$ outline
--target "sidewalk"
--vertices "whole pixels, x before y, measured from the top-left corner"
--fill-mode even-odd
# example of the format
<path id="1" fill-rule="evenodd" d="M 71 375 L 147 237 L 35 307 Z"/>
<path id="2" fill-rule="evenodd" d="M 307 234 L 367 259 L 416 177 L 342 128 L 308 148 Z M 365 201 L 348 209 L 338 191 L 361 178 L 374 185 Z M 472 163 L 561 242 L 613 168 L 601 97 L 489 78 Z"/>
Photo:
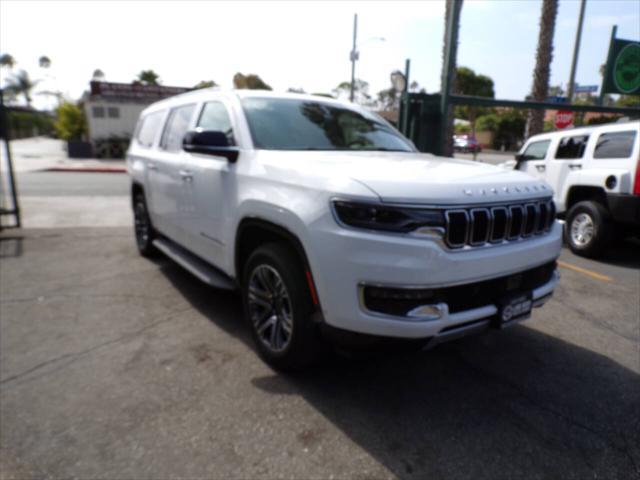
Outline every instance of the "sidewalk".
<path id="1" fill-rule="evenodd" d="M 66 152 L 65 141 L 44 137 L 35 137 L 26 139 L 12 140 L 10 143 L 14 172 L 49 171 L 96 172 L 114 173 L 126 173 L 126 164 L 124 160 L 78 159 L 68 159 Z M 3 172 L 6 168 L 5 150 L 3 145 L 0 149 L 1 160 L 0 165 Z"/>

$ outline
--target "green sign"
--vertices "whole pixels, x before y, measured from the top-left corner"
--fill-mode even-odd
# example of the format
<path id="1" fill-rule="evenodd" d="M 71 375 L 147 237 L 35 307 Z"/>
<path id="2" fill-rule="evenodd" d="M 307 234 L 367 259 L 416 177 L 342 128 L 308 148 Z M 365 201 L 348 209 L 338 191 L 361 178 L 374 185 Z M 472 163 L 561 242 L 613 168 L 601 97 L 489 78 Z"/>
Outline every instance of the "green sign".
<path id="1" fill-rule="evenodd" d="M 608 93 L 640 95 L 640 43 L 626 40 L 613 39 L 610 48 L 608 60 L 606 67 L 603 88 L 603 93 Z"/>

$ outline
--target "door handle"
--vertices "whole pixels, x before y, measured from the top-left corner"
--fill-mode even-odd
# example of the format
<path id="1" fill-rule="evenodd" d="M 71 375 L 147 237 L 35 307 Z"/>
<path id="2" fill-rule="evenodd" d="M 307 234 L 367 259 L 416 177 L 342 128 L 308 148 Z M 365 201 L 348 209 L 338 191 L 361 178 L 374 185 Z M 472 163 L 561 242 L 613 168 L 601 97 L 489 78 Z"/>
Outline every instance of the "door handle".
<path id="1" fill-rule="evenodd" d="M 188 183 L 192 182 L 193 178 L 192 172 L 189 170 L 179 170 L 179 174 L 183 181 L 184 181 Z"/>
<path id="2" fill-rule="evenodd" d="M 148 163 L 147 166 L 148 170 L 154 171 L 158 170 L 158 167 L 153 163 Z"/>
<path id="3" fill-rule="evenodd" d="M 569 167 L 572 170 L 578 170 L 582 168 L 582 165 L 580 164 L 570 164 Z"/>
<path id="4" fill-rule="evenodd" d="M 536 167 L 537 171 L 542 172 L 544 172 L 546 170 L 546 166 L 544 165 L 536 165 Z"/>

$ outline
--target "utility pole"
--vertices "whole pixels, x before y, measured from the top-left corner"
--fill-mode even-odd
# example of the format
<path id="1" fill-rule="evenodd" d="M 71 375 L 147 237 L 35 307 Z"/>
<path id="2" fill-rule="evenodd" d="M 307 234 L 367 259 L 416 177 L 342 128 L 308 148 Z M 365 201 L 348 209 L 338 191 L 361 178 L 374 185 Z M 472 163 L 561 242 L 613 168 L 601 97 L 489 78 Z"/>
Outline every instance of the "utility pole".
<path id="1" fill-rule="evenodd" d="M 586 0 L 581 0 L 580 10 L 578 23 L 575 40 L 574 49 L 568 86 L 568 90 L 567 94 L 568 102 L 571 103 L 572 101 L 575 88 L 575 76 L 580 46 L 584 17 L 586 5 Z"/>
<path id="2" fill-rule="evenodd" d="M 354 13 L 353 41 L 352 51 L 350 53 L 350 59 L 352 64 L 351 73 L 350 96 L 350 101 L 353 102 L 354 100 L 354 95 L 355 73 L 355 66 L 359 56 L 359 53 L 356 48 L 357 42 L 357 22 L 358 16 Z"/>
<path id="3" fill-rule="evenodd" d="M 441 120 L 440 136 L 439 141 L 439 154 L 445 156 L 453 156 L 453 147 L 452 142 L 454 118 L 452 108 L 450 104 L 449 99 L 455 80 L 455 73 L 457 57 L 459 23 L 463 0 L 446 0 L 446 17 L 445 38 L 441 84 L 441 102 L 440 106 Z"/>

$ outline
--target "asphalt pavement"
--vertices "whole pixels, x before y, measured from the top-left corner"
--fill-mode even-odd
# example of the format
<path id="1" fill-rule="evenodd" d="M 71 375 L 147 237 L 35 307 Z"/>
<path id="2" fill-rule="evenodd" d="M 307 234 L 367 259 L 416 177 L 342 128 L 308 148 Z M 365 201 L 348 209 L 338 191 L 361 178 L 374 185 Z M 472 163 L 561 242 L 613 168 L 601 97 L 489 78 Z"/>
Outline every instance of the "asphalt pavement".
<path id="1" fill-rule="evenodd" d="M 640 477 L 640 252 L 637 241 L 621 241 L 603 261 L 580 259 L 564 249 L 560 261 L 561 281 L 552 300 L 521 325 L 445 344 L 425 352 L 345 357 L 330 354 L 319 367 L 296 376 L 271 371 L 254 353 L 237 294 L 213 290 L 167 259 L 146 260 L 137 255 L 132 234 L 127 177 L 119 174 L 25 173 L 18 177 L 25 209 L 25 230 L 5 230 L 0 236 L 0 477 L 8 479 L 49 478 L 153 479 L 162 478 L 293 478 L 574 479 L 597 478 L 629 480 Z"/>

